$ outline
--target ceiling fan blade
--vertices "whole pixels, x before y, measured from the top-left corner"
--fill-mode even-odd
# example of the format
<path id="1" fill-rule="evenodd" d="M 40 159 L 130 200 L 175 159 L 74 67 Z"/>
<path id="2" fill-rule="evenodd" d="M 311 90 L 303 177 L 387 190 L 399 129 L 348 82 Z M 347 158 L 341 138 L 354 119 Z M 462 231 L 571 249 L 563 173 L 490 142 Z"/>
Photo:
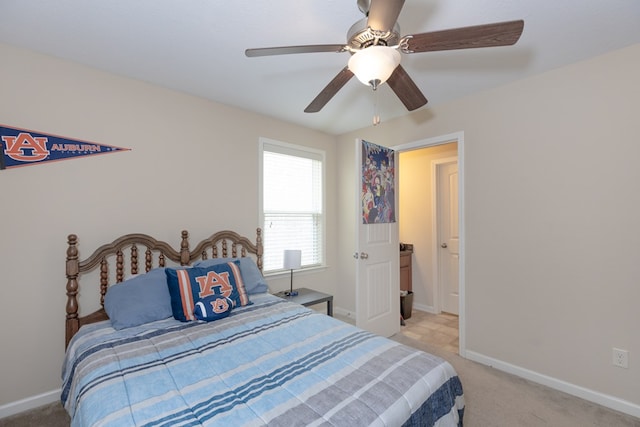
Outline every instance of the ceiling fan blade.
<path id="1" fill-rule="evenodd" d="M 319 112 L 333 97 L 354 75 L 346 66 L 331 81 L 316 97 L 305 109 L 304 112 L 309 113 Z"/>
<path id="2" fill-rule="evenodd" d="M 390 77 L 387 82 L 391 88 L 409 111 L 412 111 L 423 106 L 428 102 L 426 98 L 401 65 L 398 65 Z"/>
<path id="3" fill-rule="evenodd" d="M 371 0 L 368 13 L 368 25 L 371 29 L 384 32 L 391 31 L 394 27 L 404 4 L 405 0 Z"/>
<path id="4" fill-rule="evenodd" d="M 248 57 L 255 57 L 276 55 L 323 52 L 335 52 L 337 53 L 345 51 L 345 44 L 325 44 L 323 45 L 313 45 L 291 46 L 274 47 L 260 48 L 246 49 L 244 54 Z"/>
<path id="5" fill-rule="evenodd" d="M 401 47 L 404 53 L 424 52 L 449 50 L 475 48 L 512 45 L 516 43 L 522 34 L 524 24 L 523 20 L 502 22 L 439 31 L 416 34 L 407 37 L 407 48 Z"/>

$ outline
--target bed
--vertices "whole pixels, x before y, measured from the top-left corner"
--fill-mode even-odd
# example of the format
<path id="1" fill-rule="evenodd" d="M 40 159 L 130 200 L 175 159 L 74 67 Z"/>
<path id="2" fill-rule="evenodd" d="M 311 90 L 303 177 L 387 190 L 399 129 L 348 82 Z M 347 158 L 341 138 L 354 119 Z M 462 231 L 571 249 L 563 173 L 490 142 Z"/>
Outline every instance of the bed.
<path id="1" fill-rule="evenodd" d="M 179 248 L 144 234 L 128 234 L 102 246 L 83 260 L 79 255 L 79 238 L 69 234 L 66 261 L 66 353 L 62 371 L 62 402 L 71 418 L 71 426 L 288 426 L 297 425 L 336 426 L 462 426 L 464 401 L 461 383 L 453 367 L 440 358 L 375 335 L 314 310 L 271 295 L 262 276 L 262 242 L 260 228 L 253 240 L 232 231 L 218 231 L 191 248 L 188 232 L 182 231 Z M 86 315 L 80 310 L 80 296 L 93 287 L 98 288 L 99 308 Z"/>

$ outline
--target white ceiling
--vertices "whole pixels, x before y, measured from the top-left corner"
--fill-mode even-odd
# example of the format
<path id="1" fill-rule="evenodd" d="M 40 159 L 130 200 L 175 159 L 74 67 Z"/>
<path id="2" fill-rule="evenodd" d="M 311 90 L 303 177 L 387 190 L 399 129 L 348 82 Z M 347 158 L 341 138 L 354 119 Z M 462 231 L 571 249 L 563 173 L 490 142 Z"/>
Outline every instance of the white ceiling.
<path id="1" fill-rule="evenodd" d="M 245 48 L 311 44 L 340 44 L 346 42 L 346 34 L 351 25 L 364 17 L 353 0 L 0 0 L 0 42 L 22 47 L 199 96 L 333 134 L 338 134 L 372 125 L 373 92 L 354 78 L 318 113 L 303 113 L 304 108 L 348 62 L 349 53 L 318 53 L 249 58 L 244 55 Z M 640 0 L 407 0 L 398 20 L 402 35 L 518 19 L 525 20 L 524 34 L 515 46 L 402 55 L 402 64 L 430 102 L 424 108 L 640 42 Z M 384 84 L 378 91 L 379 109 L 382 121 L 409 114 L 392 91 Z"/>

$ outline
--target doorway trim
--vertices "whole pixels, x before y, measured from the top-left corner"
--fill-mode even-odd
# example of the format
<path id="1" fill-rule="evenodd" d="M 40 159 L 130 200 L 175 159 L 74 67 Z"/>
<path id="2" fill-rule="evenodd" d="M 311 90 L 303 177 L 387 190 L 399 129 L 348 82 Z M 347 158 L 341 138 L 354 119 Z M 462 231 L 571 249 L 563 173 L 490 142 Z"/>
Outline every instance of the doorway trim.
<path id="1" fill-rule="evenodd" d="M 397 152 L 409 151 L 417 149 L 431 147 L 453 142 L 457 143 L 458 172 L 459 176 L 458 190 L 459 222 L 460 239 L 459 246 L 459 354 L 461 357 L 466 358 L 466 327 L 465 268 L 466 251 L 465 248 L 466 241 L 465 222 L 464 187 L 465 178 L 464 159 L 464 131 L 453 133 L 415 141 L 390 147 Z"/>

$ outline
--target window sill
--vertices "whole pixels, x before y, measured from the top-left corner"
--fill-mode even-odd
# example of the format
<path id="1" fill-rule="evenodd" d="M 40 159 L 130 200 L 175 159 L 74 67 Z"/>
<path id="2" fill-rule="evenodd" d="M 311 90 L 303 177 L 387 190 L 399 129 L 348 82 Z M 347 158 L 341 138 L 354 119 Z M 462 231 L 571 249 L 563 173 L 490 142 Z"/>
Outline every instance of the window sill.
<path id="1" fill-rule="evenodd" d="M 320 271 L 323 271 L 327 269 L 327 265 L 322 265 L 318 266 L 310 267 L 296 270 L 292 270 L 294 275 L 304 275 L 308 273 L 316 273 Z M 289 277 L 291 274 L 291 270 L 278 270 L 273 272 L 265 273 L 263 276 L 266 278 L 274 278 Z"/>

